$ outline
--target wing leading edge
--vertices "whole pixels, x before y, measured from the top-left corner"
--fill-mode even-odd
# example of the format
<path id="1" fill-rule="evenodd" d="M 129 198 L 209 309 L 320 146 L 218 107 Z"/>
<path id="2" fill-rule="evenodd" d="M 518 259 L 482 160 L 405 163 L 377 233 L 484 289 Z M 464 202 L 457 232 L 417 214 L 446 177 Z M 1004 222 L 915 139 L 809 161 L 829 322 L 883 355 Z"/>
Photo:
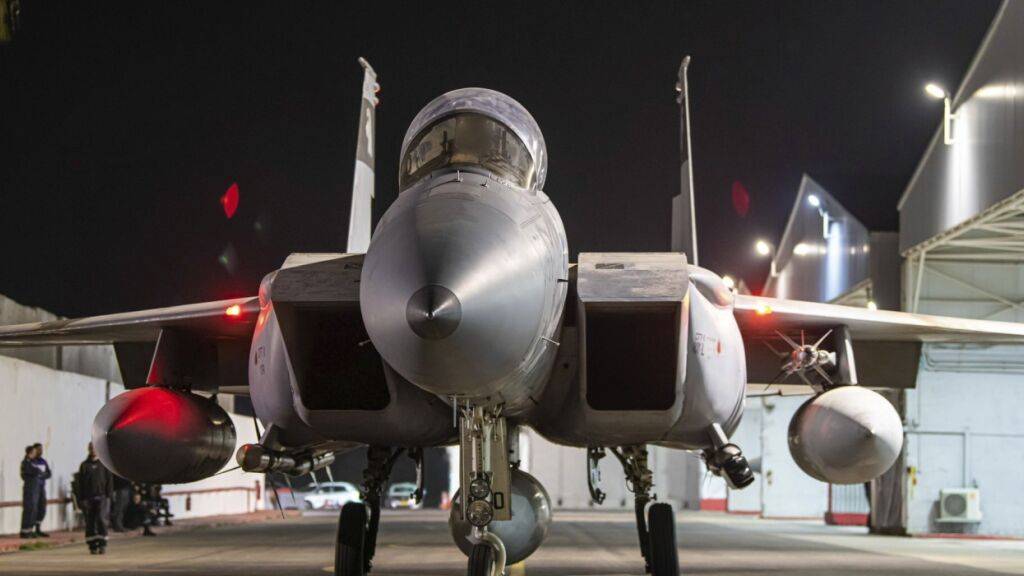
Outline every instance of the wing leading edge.
<path id="1" fill-rule="evenodd" d="M 251 336 L 259 311 L 259 302 L 256 296 L 163 308 L 73 319 L 5 326 L 0 326 L 0 347 L 111 344 L 134 342 L 155 342 L 163 329 L 181 330 L 204 338 L 217 339 L 231 339 Z"/>
<path id="2" fill-rule="evenodd" d="M 916 314 L 828 304 L 745 295 L 735 295 L 735 315 L 744 338 L 773 338 L 777 330 L 826 330 L 840 326 L 847 326 L 853 340 L 931 342 L 949 342 L 1024 343 L 1024 324 Z"/>

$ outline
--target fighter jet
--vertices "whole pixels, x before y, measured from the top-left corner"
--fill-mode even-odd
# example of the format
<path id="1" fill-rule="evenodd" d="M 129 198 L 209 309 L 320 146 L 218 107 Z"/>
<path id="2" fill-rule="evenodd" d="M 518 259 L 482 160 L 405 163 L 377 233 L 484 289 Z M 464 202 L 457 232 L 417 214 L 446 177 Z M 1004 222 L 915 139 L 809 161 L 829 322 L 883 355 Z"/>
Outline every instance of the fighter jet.
<path id="1" fill-rule="evenodd" d="M 404 453 L 422 467 L 424 447 L 459 445 L 461 490 L 455 497 L 449 524 L 456 544 L 468 557 L 468 576 L 496 575 L 532 554 L 543 542 L 553 515 L 545 487 L 519 467 L 519 432 L 527 426 L 557 444 L 585 448 L 591 468 L 610 451 L 620 462 L 634 501 L 642 562 L 654 576 L 679 574 L 673 509 L 654 500 L 648 446 L 694 451 L 735 489 L 751 484 L 754 476 L 740 448 L 730 438 L 740 421 L 749 384 L 755 392 L 782 372 L 816 377 L 811 386 L 797 381 L 809 398 L 790 426 L 790 445 L 796 461 L 812 476 L 833 483 L 862 483 L 888 470 L 903 447 L 902 421 L 888 401 L 867 387 L 892 387 L 915 373 L 921 341 L 1023 341 L 1024 325 L 927 316 L 734 294 L 718 274 L 696 265 L 696 242 L 683 251 L 655 253 L 582 253 L 570 264 L 567 238 L 554 200 L 545 192 L 548 158 L 542 131 L 525 107 L 505 94 L 483 88 L 454 89 L 430 102 L 412 119 L 401 146 L 397 198 L 371 232 L 377 78 L 367 62 L 365 68 L 347 253 L 291 254 L 279 269 L 268 273 L 252 297 L 111 315 L 0 328 L 2 346 L 112 344 L 128 391 L 112 399 L 96 416 L 92 440 L 105 465 L 127 479 L 163 483 L 189 482 L 216 474 L 234 457 L 247 472 L 300 475 L 326 467 L 340 451 L 369 447 L 361 500 L 342 507 L 336 544 L 335 575 L 364 575 L 372 569 L 382 502 L 392 464 Z M 255 411 L 260 442 L 237 447 L 231 420 L 211 397 L 217 394 L 248 394 Z M 685 64 L 679 69 L 683 153 L 684 222 L 694 233 Z M 780 359 L 760 343 L 790 339 L 803 331 L 811 343 Z M 594 502 L 604 499 L 595 474 L 590 474 Z"/>

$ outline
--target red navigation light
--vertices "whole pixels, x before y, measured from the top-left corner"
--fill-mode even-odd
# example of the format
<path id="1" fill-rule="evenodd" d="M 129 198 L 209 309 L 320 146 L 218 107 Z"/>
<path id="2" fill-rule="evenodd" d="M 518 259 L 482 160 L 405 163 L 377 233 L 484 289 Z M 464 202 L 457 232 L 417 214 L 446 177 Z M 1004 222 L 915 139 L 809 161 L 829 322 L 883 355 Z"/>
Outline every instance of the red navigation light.
<path id="1" fill-rule="evenodd" d="M 237 304 L 229 306 L 225 310 L 225 315 L 229 317 L 240 317 L 242 313 L 241 306 Z"/>
<path id="2" fill-rule="evenodd" d="M 225 215 L 228 219 L 232 218 L 238 208 L 239 202 L 239 188 L 237 183 L 232 183 L 225 193 L 220 199 L 220 202 L 224 211 Z"/>

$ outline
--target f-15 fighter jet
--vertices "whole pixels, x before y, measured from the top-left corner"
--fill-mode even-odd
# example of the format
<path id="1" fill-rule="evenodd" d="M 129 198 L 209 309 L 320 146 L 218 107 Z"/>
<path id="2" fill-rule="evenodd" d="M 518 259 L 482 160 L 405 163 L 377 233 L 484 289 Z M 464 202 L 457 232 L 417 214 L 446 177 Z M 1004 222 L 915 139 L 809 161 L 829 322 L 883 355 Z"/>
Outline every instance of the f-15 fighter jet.
<path id="1" fill-rule="evenodd" d="M 113 344 L 128 391 L 112 399 L 96 416 L 92 441 L 105 465 L 123 477 L 145 482 L 190 482 L 216 473 L 234 456 L 246 471 L 305 474 L 328 465 L 339 451 L 369 447 L 361 501 L 348 502 L 340 513 L 334 572 L 340 576 L 364 575 L 372 569 L 383 494 L 391 466 L 403 452 L 421 464 L 424 447 L 459 445 L 461 482 L 450 522 L 457 546 L 468 555 L 468 576 L 497 575 L 541 546 L 552 518 L 550 499 L 538 481 L 519 469 L 519 431 L 528 426 L 557 444 L 586 448 L 591 466 L 610 451 L 621 463 L 635 502 L 642 561 L 654 576 L 679 574 L 673 510 L 653 500 L 648 445 L 696 452 L 735 489 L 754 480 L 741 448 L 729 440 L 741 420 L 748 384 L 769 382 L 780 370 L 816 379 L 802 384 L 810 398 L 791 423 L 791 451 L 803 470 L 822 481 L 860 484 L 888 470 L 902 448 L 902 421 L 888 402 L 867 387 L 891 386 L 886 366 L 909 366 L 913 372 L 922 341 L 1023 341 L 1024 325 L 937 317 L 738 295 L 714 272 L 694 265 L 695 242 L 683 253 L 583 253 L 571 264 L 566 235 L 553 199 L 544 191 L 549 162 L 541 129 L 525 107 L 508 95 L 482 88 L 455 89 L 429 102 L 412 120 L 401 146 L 398 196 L 371 233 L 377 81 L 373 69 L 361 59 L 365 72 L 347 253 L 294 254 L 262 280 L 257 296 L 120 314 L 0 328 L 0 346 Z M 248 394 L 262 430 L 259 442 L 236 448 L 232 422 L 210 395 Z M 757 341 L 808 336 L 792 357 L 779 359 Z M 680 70 L 680 106 L 686 118 L 685 65 Z M 591 494 L 600 502 L 601 488 L 592 481 Z M 690 187 L 686 160 L 683 187 Z"/>

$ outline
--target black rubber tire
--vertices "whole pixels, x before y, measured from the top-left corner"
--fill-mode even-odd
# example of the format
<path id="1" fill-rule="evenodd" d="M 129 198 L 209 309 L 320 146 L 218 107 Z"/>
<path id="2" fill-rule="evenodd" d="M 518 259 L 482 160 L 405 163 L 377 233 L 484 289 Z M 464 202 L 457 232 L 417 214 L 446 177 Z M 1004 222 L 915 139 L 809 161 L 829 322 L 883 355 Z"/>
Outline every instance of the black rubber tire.
<path id="1" fill-rule="evenodd" d="M 675 517 L 671 505 L 663 503 L 659 503 L 649 506 L 648 513 L 649 548 L 651 576 L 679 576 L 680 573 L 675 528 Z"/>
<path id="2" fill-rule="evenodd" d="M 365 569 L 364 554 L 368 515 L 365 504 L 357 502 L 350 502 L 343 507 L 340 514 L 336 539 L 335 562 L 335 576 L 364 576 L 366 573 Z"/>
<path id="3" fill-rule="evenodd" d="M 490 576 L 494 560 L 494 550 L 489 544 L 476 544 L 472 549 L 468 561 L 467 576 Z"/>

